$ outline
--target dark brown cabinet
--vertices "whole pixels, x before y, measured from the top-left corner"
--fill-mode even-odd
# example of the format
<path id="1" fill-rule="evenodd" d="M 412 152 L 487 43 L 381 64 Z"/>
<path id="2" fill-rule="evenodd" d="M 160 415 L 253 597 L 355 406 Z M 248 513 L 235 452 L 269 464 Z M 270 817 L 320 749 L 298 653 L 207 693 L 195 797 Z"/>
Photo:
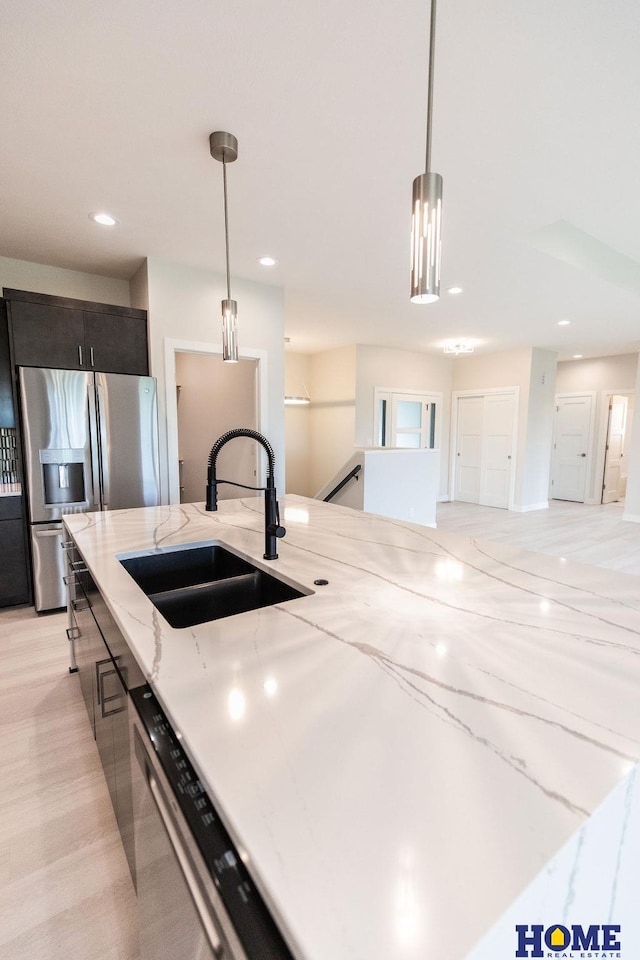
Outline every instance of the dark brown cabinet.
<path id="1" fill-rule="evenodd" d="M 24 521 L 22 515 L 22 496 L 0 497 L 0 554 L 2 558 L 0 565 L 0 606 L 8 606 L 29 603 L 31 598 L 28 571 Z"/>
<path id="2" fill-rule="evenodd" d="M 4 495 L 0 497 L 0 607 L 29 603 L 31 599 L 23 500 L 19 492 L 19 447 L 14 406 L 6 307 L 5 301 L 0 299 L 0 490 Z"/>
<path id="3" fill-rule="evenodd" d="M 71 628 L 80 683 L 131 872 L 135 884 L 135 864 L 128 719 L 128 687 L 143 684 L 144 678 L 112 616 L 87 570 L 75 545 L 71 544 L 67 554 L 67 578 L 69 587 Z"/>
<path id="4" fill-rule="evenodd" d="M 12 342 L 12 357 L 14 366 L 33 366 L 66 369 L 94 370 L 103 372 L 148 375 L 147 319 L 145 311 L 6 289 L 4 293 L 9 305 L 9 325 Z"/>

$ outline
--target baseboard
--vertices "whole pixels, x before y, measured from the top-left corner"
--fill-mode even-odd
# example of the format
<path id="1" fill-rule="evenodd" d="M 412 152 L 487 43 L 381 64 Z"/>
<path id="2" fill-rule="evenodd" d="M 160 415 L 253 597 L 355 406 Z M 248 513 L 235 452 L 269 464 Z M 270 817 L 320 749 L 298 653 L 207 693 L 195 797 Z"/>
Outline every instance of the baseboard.
<path id="1" fill-rule="evenodd" d="M 450 502 L 450 497 L 447 495 L 439 495 L 437 498 L 437 502 Z"/>
<path id="2" fill-rule="evenodd" d="M 623 513 L 622 519 L 628 521 L 633 522 L 640 523 L 640 514 L 635 514 Z"/>
<path id="3" fill-rule="evenodd" d="M 514 505 L 508 509 L 517 512 L 527 512 L 550 508 L 549 507 L 549 501 L 544 501 L 536 504 L 526 505 Z"/>

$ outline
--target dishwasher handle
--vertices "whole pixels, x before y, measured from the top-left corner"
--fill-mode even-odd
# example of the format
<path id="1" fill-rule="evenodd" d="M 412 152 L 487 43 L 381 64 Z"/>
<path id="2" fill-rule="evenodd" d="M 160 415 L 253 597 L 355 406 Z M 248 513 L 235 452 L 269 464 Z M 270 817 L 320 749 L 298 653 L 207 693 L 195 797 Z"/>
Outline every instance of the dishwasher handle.
<path id="1" fill-rule="evenodd" d="M 159 815 L 166 830 L 170 843 L 179 864 L 201 923 L 209 941 L 214 956 L 220 960 L 224 960 L 224 947 L 213 919 L 205 901 L 196 878 L 187 853 L 172 820 L 161 788 L 152 772 L 145 764 L 146 769 L 147 781 Z"/>

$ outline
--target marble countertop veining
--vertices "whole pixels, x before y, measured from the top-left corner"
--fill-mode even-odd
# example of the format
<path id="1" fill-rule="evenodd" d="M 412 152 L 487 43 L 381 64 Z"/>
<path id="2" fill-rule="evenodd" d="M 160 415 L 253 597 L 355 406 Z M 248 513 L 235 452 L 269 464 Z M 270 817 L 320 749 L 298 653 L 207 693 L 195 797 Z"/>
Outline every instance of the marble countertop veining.
<path id="1" fill-rule="evenodd" d="M 124 635 L 177 730 L 297 956 L 309 960 L 502 960 L 498 942 L 514 957 L 513 903 L 524 904 L 520 923 L 612 923 L 640 883 L 640 857 L 631 853 L 639 832 L 635 770 L 640 754 L 640 582 L 634 577 L 296 497 L 283 500 L 286 536 L 278 545 L 279 560 L 262 564 L 316 592 L 288 603 L 181 630 L 171 628 L 131 579 L 114 554 L 211 539 L 220 540 L 262 563 L 264 525 L 261 499 L 226 500 L 214 514 L 198 504 L 69 516 L 65 520 Z M 597 848 L 583 839 L 593 821 L 618 853 L 604 869 L 580 871 L 568 850 Z M 640 956 L 640 929 L 624 919 L 637 948 L 622 957 Z M 573 915 L 574 904 L 589 904 L 597 916 Z M 607 799 L 622 795 L 635 797 L 635 806 Z M 544 879 L 553 867 L 554 897 Z"/>

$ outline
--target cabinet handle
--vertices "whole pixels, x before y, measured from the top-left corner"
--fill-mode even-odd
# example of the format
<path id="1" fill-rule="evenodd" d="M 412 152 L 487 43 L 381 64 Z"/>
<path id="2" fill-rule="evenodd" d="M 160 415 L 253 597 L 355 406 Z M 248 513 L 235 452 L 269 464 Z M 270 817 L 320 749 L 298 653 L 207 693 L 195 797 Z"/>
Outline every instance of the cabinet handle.
<path id="1" fill-rule="evenodd" d="M 101 708 L 101 718 L 105 719 L 118 713 L 123 712 L 126 708 L 126 703 L 123 703 L 123 693 L 118 687 L 118 693 L 111 696 L 105 696 L 104 683 L 106 677 L 117 676 L 117 671 L 111 659 L 96 661 L 97 701 Z M 120 701 L 121 705 L 113 709 L 109 709 L 107 705 L 115 701 Z M 110 668 L 105 670 L 100 668 L 106 667 Z"/>
<path id="2" fill-rule="evenodd" d="M 90 365 L 93 369 L 94 365 L 94 351 L 93 347 L 90 347 Z"/>
<path id="3" fill-rule="evenodd" d="M 79 366 L 83 366 L 83 353 L 82 346 L 78 345 Z"/>
<path id="4" fill-rule="evenodd" d="M 74 610 L 78 612 L 89 609 L 91 605 L 86 598 L 82 598 L 78 599 L 71 599 L 71 605 Z"/>

